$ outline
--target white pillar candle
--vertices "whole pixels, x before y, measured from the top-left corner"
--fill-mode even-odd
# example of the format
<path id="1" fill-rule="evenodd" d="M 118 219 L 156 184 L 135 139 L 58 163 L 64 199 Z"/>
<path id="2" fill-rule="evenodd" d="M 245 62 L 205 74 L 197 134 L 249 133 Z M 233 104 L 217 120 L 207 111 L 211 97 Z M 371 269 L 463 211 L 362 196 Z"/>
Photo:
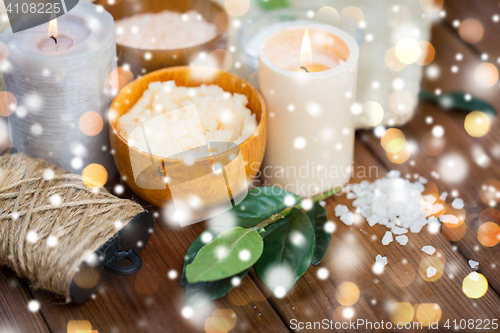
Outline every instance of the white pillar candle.
<path id="1" fill-rule="evenodd" d="M 109 150 L 108 128 L 106 124 L 107 113 L 113 93 L 110 84 L 110 75 L 116 67 L 116 49 L 113 17 L 101 7 L 89 3 L 81 2 L 66 14 L 48 23 L 16 33 L 9 29 L 2 34 L 1 41 L 6 44 L 8 51 L 8 66 L 4 66 L 3 74 L 6 90 L 13 94 L 17 101 L 17 108 L 9 117 L 10 132 L 14 147 L 27 154 L 41 158 L 77 173 L 90 163 L 98 163 L 104 166 L 109 172 L 115 168 Z M 57 21 L 57 33 L 53 28 Z"/>
<path id="2" fill-rule="evenodd" d="M 355 99 L 355 92 L 359 49 L 354 39 L 344 31 L 329 25 L 312 23 L 308 25 L 291 23 L 272 32 L 264 39 L 259 48 L 259 86 L 265 100 L 268 112 L 268 141 L 262 170 L 264 180 L 270 184 L 292 191 L 304 197 L 312 196 L 345 184 L 351 176 L 354 145 L 354 135 L 353 116 L 349 108 Z M 310 36 L 311 48 L 301 55 L 306 27 Z M 305 66 L 310 72 L 296 72 L 300 66 Z"/>

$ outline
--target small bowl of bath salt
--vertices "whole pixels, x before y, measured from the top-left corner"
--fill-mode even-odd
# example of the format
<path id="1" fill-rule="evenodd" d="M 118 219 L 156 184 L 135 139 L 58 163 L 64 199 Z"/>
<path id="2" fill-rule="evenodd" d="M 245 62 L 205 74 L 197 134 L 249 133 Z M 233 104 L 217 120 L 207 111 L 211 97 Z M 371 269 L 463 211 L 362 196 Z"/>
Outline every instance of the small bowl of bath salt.
<path id="1" fill-rule="evenodd" d="M 225 49 L 228 16 L 224 9 L 216 2 L 208 0 L 180 0 L 172 1 L 144 0 L 140 1 L 130 0 L 112 1 L 100 0 L 95 3 L 102 5 L 113 17 L 115 21 L 115 35 L 117 47 L 118 65 L 126 70 L 130 70 L 135 78 L 155 70 L 169 67 L 187 65 L 203 61 L 210 61 L 215 62 L 215 67 L 221 67 L 224 60 L 222 52 L 217 52 L 208 60 L 213 51 Z"/>
<path id="2" fill-rule="evenodd" d="M 190 66 L 180 66 L 158 70 L 138 78 L 121 90 L 113 101 L 110 111 L 110 139 L 116 165 L 124 181 L 138 196 L 155 205 L 164 208 L 168 219 L 183 225 L 211 218 L 241 202 L 248 192 L 248 188 L 259 170 L 265 152 L 267 119 L 264 100 L 255 87 L 238 76 L 215 68 Z"/>

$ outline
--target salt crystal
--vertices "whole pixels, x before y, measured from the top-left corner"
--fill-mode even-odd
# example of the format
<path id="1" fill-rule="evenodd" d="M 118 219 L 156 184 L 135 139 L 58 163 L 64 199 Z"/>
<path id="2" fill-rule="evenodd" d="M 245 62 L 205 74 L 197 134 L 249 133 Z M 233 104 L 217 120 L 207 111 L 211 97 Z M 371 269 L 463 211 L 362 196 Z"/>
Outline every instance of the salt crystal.
<path id="1" fill-rule="evenodd" d="M 343 214 L 347 213 L 349 210 L 347 206 L 339 204 L 335 208 L 335 216 L 339 217 L 340 216 Z"/>
<path id="2" fill-rule="evenodd" d="M 456 209 L 460 209 L 464 208 L 464 202 L 463 200 L 459 198 L 455 198 L 453 202 L 452 203 L 452 207 Z"/>
<path id="3" fill-rule="evenodd" d="M 116 43 L 139 49 L 160 50 L 164 50 L 181 49 L 202 44 L 217 36 L 217 28 L 215 24 L 208 22 L 204 19 L 198 20 L 195 18 L 200 14 L 195 10 L 190 10 L 183 14 L 172 11 L 165 10 L 158 13 L 148 13 L 138 14 L 119 20 L 115 22 L 116 36 Z M 133 28 L 132 34 L 121 34 L 118 32 L 128 30 Z"/>
<path id="4" fill-rule="evenodd" d="M 421 223 L 417 221 L 414 221 L 409 227 L 411 232 L 414 233 L 419 233 L 423 227 L 426 223 Z"/>
<path id="5" fill-rule="evenodd" d="M 426 274 L 427 272 L 427 277 L 430 278 L 435 275 L 436 275 L 437 271 L 437 269 L 432 266 L 429 266 L 427 269 Z"/>
<path id="6" fill-rule="evenodd" d="M 408 236 L 404 235 L 400 235 L 402 236 L 396 236 L 395 238 L 396 240 L 399 244 L 404 246 L 405 245 L 408 243 Z"/>
<path id="7" fill-rule="evenodd" d="M 473 260 L 469 260 L 468 262 L 470 266 L 472 269 L 476 268 L 479 264 L 479 262 Z"/>
<path id="8" fill-rule="evenodd" d="M 444 214 L 439 217 L 439 220 L 444 223 L 454 224 L 458 224 L 459 223 L 459 219 L 454 215 L 450 214 Z"/>
<path id="9" fill-rule="evenodd" d="M 387 178 L 396 179 L 394 178 L 399 178 L 401 174 L 399 170 L 393 170 L 387 173 Z"/>
<path id="10" fill-rule="evenodd" d="M 435 248 L 429 245 L 422 247 L 422 251 L 430 255 L 433 255 L 435 252 Z"/>
<path id="11" fill-rule="evenodd" d="M 376 264 L 382 265 L 383 266 L 387 265 L 388 262 L 387 257 L 382 257 L 379 253 L 376 257 Z"/>
<path id="12" fill-rule="evenodd" d="M 406 233 L 409 231 L 405 228 L 403 228 L 396 226 L 391 229 L 391 230 L 393 234 L 397 235 L 401 235 Z"/>
<path id="13" fill-rule="evenodd" d="M 419 180 L 419 182 L 423 184 L 427 184 L 428 182 L 428 180 L 426 178 L 422 177 L 420 177 Z"/>
<path id="14" fill-rule="evenodd" d="M 340 219 L 344 224 L 348 225 L 352 225 L 354 222 L 354 214 L 352 212 L 348 212 L 343 214 L 340 216 Z"/>
<path id="15" fill-rule="evenodd" d="M 351 200 L 356 198 L 356 194 L 354 193 L 349 192 L 349 193 L 346 194 L 346 198 Z"/>
<path id="16" fill-rule="evenodd" d="M 387 245 L 393 241 L 393 235 L 391 231 L 387 231 L 383 237 L 382 239 L 382 243 L 383 245 Z"/>
<path id="17" fill-rule="evenodd" d="M 472 272 L 466 277 L 473 281 L 476 281 L 477 282 L 479 278 L 479 274 L 478 273 L 474 271 L 475 272 Z"/>
<path id="18" fill-rule="evenodd" d="M 379 219 L 380 219 L 379 216 L 375 215 L 372 215 L 368 217 L 367 220 L 368 223 L 371 227 L 378 223 Z"/>
<path id="19" fill-rule="evenodd" d="M 448 191 L 447 193 L 446 191 L 444 192 L 440 195 L 440 199 L 443 201 L 445 201 L 448 195 Z"/>

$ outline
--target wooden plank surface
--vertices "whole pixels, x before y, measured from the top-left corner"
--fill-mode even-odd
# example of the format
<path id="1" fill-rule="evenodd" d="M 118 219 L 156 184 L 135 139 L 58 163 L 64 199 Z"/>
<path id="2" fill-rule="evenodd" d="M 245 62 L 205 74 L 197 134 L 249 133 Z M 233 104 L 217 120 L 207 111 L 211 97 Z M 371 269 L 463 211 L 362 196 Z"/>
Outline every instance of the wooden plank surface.
<path id="1" fill-rule="evenodd" d="M 173 228 L 157 222 L 152 239 L 143 252 L 144 266 L 138 274 L 128 277 L 118 277 L 109 282 L 93 299 L 82 305 L 66 304 L 65 300 L 43 291 L 32 292 L 7 269 L 0 269 L 0 332 L 67 332 L 70 321 L 88 321 L 98 332 L 204 332 L 206 319 L 212 315 L 215 309 L 232 309 L 237 317 L 236 327 L 230 332 L 288 332 L 291 319 L 299 321 L 344 320 L 351 307 L 342 307 L 335 293 L 343 282 L 353 282 L 360 291 L 360 298 L 353 306 L 353 318 L 371 321 L 390 321 L 391 307 L 398 302 L 408 302 L 416 310 L 421 303 L 438 303 L 442 312 L 440 324 L 449 319 L 475 319 L 498 318 L 500 311 L 500 275 L 497 261 L 500 256 L 499 246 L 488 248 L 481 246 L 477 239 L 477 228 L 480 223 L 479 214 L 488 207 L 479 197 L 480 186 L 486 179 L 500 179 L 500 131 L 498 120 L 494 120 L 491 132 L 483 138 L 474 139 L 467 135 L 463 127 L 464 113 L 447 113 L 430 104 L 420 104 L 413 121 L 402 129 L 407 139 L 417 144 L 417 150 L 407 163 L 396 165 L 389 161 L 377 138 L 368 130 L 357 134 L 355 166 L 376 166 L 380 174 L 367 177 L 371 181 L 382 176 L 390 169 L 400 169 L 404 175 L 417 173 L 436 183 L 440 190 L 457 190 L 466 203 L 466 233 L 459 241 L 449 242 L 450 234 L 431 234 L 425 229 L 418 234 L 409 234 L 409 244 L 402 246 L 394 242 L 387 246 L 380 244 L 386 229 L 381 226 L 370 227 L 362 220 L 351 226 L 346 226 L 334 217 L 333 210 L 338 203 L 347 204 L 352 210 L 351 201 L 341 196 L 327 200 L 326 208 L 330 219 L 335 222 L 337 229 L 333 234 L 331 246 L 321 265 L 310 267 L 284 299 L 276 299 L 259 280 L 253 270 L 243 280 L 241 285 L 226 296 L 200 309 L 192 319 L 186 319 L 180 314 L 184 304 L 184 289 L 179 286 L 178 278 L 170 279 L 169 274 L 173 269 L 180 274 L 185 253 L 190 244 L 203 229 L 201 224 L 183 228 Z M 424 79 L 423 86 L 432 91 L 438 88 L 444 92 L 462 90 L 488 100 L 499 110 L 498 84 L 489 89 L 479 88 L 471 78 L 474 69 L 481 61 L 480 54 L 486 52 L 493 63 L 499 55 L 500 23 L 494 23 L 490 17 L 500 13 L 497 0 L 482 0 L 480 5 L 468 0 L 446 0 L 444 9 L 447 14 L 443 22 L 433 28 L 432 42 L 436 50 L 436 57 L 433 63 L 440 66 L 441 74 L 437 80 Z M 451 184 L 431 176 L 437 170 L 440 158 L 451 151 L 465 156 L 470 169 L 464 182 Z M 469 258 L 480 262 L 479 271 L 487 277 L 491 287 L 484 297 L 476 300 L 467 298 L 461 289 L 462 280 L 470 273 Z M 481 42 L 471 45 L 464 43 L 451 26 L 455 18 L 461 20 L 467 17 L 477 17 L 484 23 L 485 33 Z M 445 128 L 446 152 L 436 157 L 427 156 L 418 148 L 422 137 L 437 123 Z M 432 260 L 445 261 L 444 270 L 437 280 L 430 282 L 420 268 L 427 256 L 420 249 L 425 245 L 431 245 L 438 249 Z M 484 169 L 476 164 L 471 156 L 474 147 L 480 147 L 492 163 Z M 383 274 L 377 275 L 372 270 L 377 253 L 388 257 L 389 263 Z M 26 309 L 32 294 L 41 303 L 41 311 L 33 314 Z M 317 272 L 324 267 L 329 273 L 328 279 L 320 279 Z M 463 53 L 463 61 L 455 61 L 455 53 Z M 458 73 L 452 73 L 450 69 L 455 64 L 460 67 Z M 424 122 L 427 115 L 433 118 L 432 126 Z"/>
<path id="2" fill-rule="evenodd" d="M 184 256 L 190 244 L 202 230 L 200 224 L 182 228 L 167 227 L 158 220 L 151 240 L 141 254 L 144 263 L 140 272 L 128 277 L 114 277 L 103 289 L 97 293 L 96 298 L 81 305 L 67 304 L 62 300 L 44 291 L 36 291 L 35 296 L 44 306 L 41 311 L 47 321 L 52 332 L 65 332 L 69 320 L 85 320 L 90 322 L 93 329 L 104 332 L 205 332 L 205 320 L 211 317 L 215 309 L 232 309 L 237 318 L 236 325 L 232 332 L 257 331 L 264 326 L 275 332 L 284 332 L 288 331 L 273 309 L 249 277 L 245 277 L 233 298 L 249 299 L 244 304 L 226 297 L 215 301 L 208 305 L 197 309 L 193 318 L 184 318 L 181 314 L 184 307 L 184 288 L 179 285 L 179 277 L 170 280 L 169 273 L 173 269 L 180 275 Z"/>
<path id="3" fill-rule="evenodd" d="M 467 261 L 441 233 L 432 235 L 425 228 L 418 234 L 408 233 L 409 243 L 404 247 L 394 241 L 386 247 L 380 242 L 387 229 L 378 225 L 372 228 L 362 219 L 353 226 L 347 226 L 334 217 L 334 207 L 339 203 L 348 205 L 351 211 L 356 211 L 344 195 L 327 200 L 328 218 L 336 223 L 336 230 L 333 234 L 330 248 L 319 267 L 311 267 L 297 283 L 290 293 L 282 299 L 278 300 L 271 296 L 270 302 L 284 320 L 289 323 L 293 318 L 303 322 L 318 321 L 323 319 L 346 320 L 341 315 L 345 309 L 338 301 L 335 294 L 336 289 L 342 282 L 354 282 L 360 291 L 360 300 L 353 305 L 356 314 L 355 318 L 373 322 L 390 321 L 391 307 L 396 302 L 408 302 L 417 309 L 421 303 L 438 303 L 442 313 L 440 322 L 445 323 L 447 319 L 484 319 L 497 317 L 500 306 L 500 297 L 491 289 L 481 298 L 477 300 L 469 299 L 462 291 L 462 281 L 471 271 Z M 354 177 L 353 183 L 365 180 L 372 181 L 386 174 L 387 170 L 367 149 L 364 145 L 357 139 L 354 170 L 359 166 L 375 166 L 380 174 L 365 178 Z M 425 263 L 446 261 L 445 269 L 438 272 L 439 279 L 427 279 L 425 269 L 429 266 Z M 383 274 L 377 275 L 372 270 L 377 253 L 388 257 L 389 262 Z M 420 250 L 424 245 L 432 245 L 437 249 L 436 254 L 431 258 Z M 328 268 L 329 278 L 325 280 L 318 279 L 317 272 L 320 267 Z M 263 291 L 267 288 L 259 283 Z"/>
<path id="4" fill-rule="evenodd" d="M 401 128 L 407 139 L 419 146 L 423 135 L 432 130 L 433 126 L 439 125 L 444 128 L 446 144 L 445 152 L 435 157 L 425 155 L 421 149 L 416 149 L 411 158 L 416 163 L 412 166 L 410 161 L 401 165 L 397 166 L 390 162 L 380 144 L 371 132 L 362 133 L 363 140 L 386 166 L 395 167 L 405 174 L 419 173 L 436 183 L 441 191 L 448 191 L 457 190 L 460 198 L 464 199 L 466 206 L 466 220 L 467 230 L 464 236 L 454 243 L 467 260 L 471 259 L 480 262 L 479 270 L 487 277 L 491 287 L 500 295 L 500 275 L 495 258 L 500 258 L 500 248 L 496 246 L 490 248 L 481 246 L 477 238 L 478 225 L 475 221 L 479 214 L 489 206 L 480 199 L 481 185 L 489 179 L 500 179 L 500 168 L 496 167 L 500 157 L 494 150 L 498 145 L 500 134 L 500 126 L 497 118 L 492 118 L 492 124 L 490 132 L 483 138 L 471 138 L 464 129 L 464 122 L 465 114 L 457 112 L 448 113 L 429 103 L 419 105 L 416 117 L 407 125 Z M 439 87 L 443 92 L 459 90 L 479 96 L 487 100 L 500 110 L 500 99 L 497 98 L 498 86 L 486 89 L 478 87 L 465 70 L 454 73 L 444 69 L 438 80 L 424 80 L 424 88 L 433 90 Z M 436 50 L 436 63 L 442 64 L 456 53 L 461 52 L 464 56 L 461 67 L 465 69 L 473 67 L 479 57 L 457 39 L 453 39 L 453 33 L 444 26 L 436 26 L 433 31 L 433 40 L 451 40 L 446 44 L 434 43 Z M 467 177 L 456 183 L 446 182 L 446 177 L 434 178 L 431 174 L 439 171 L 439 164 L 443 157 L 451 154 L 457 154 L 463 157 L 468 169 Z M 474 155 L 474 151 L 480 151 L 491 162 L 485 167 L 479 166 Z M 425 119 L 429 116 L 433 118 L 433 124 L 426 124 Z"/>
<path id="5" fill-rule="evenodd" d="M 28 310 L 28 302 L 32 300 L 24 281 L 20 281 L 10 269 L 2 268 L 0 271 L 0 332 L 18 333 L 29 332 L 50 332 L 41 314 L 37 312 L 33 313 Z"/>

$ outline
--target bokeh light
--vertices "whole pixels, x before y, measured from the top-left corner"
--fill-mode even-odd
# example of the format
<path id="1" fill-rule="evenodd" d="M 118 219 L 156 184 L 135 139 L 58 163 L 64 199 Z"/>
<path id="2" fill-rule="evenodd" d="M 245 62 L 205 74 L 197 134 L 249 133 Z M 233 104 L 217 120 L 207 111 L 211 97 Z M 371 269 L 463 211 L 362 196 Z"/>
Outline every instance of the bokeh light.
<path id="1" fill-rule="evenodd" d="M 461 239 L 465 236 L 467 228 L 465 221 L 466 213 L 464 208 L 460 209 L 454 209 L 451 204 L 446 205 L 442 214 L 448 215 L 452 215 L 457 217 L 459 222 L 456 224 L 446 222 L 442 223 L 442 227 L 441 231 L 445 238 L 451 241 L 457 241 Z"/>
<path id="2" fill-rule="evenodd" d="M 440 154 L 444 149 L 446 145 L 446 141 L 444 137 L 445 136 L 438 137 L 434 136 L 431 131 L 429 131 L 422 136 L 421 143 L 421 147 L 424 153 L 429 156 L 436 156 Z"/>
<path id="3" fill-rule="evenodd" d="M 376 126 L 382 122 L 384 115 L 384 111 L 382 107 L 379 103 L 372 101 L 368 101 L 363 104 L 363 117 L 364 115 L 363 123 L 368 126 Z"/>
<path id="4" fill-rule="evenodd" d="M 386 152 L 391 153 L 397 153 L 403 149 L 405 145 L 406 139 L 405 141 L 405 136 L 401 130 L 394 128 L 389 128 L 384 133 L 381 138 L 381 144 Z"/>
<path id="5" fill-rule="evenodd" d="M 442 313 L 441 309 L 439 305 L 435 303 L 423 303 L 418 305 L 416 313 L 416 318 L 418 322 L 421 322 L 424 327 L 429 326 L 429 323 L 434 323 L 440 320 Z"/>
<path id="6" fill-rule="evenodd" d="M 386 153 L 387 156 L 390 161 L 395 164 L 401 164 L 406 162 L 411 156 L 412 149 L 410 145 L 407 141 L 404 141 L 404 144 L 401 150 L 400 150 L 396 153 L 392 153 L 388 151 Z"/>
<path id="7" fill-rule="evenodd" d="M 412 111 L 414 107 L 414 100 L 412 96 L 408 91 L 402 90 L 398 90 L 393 92 L 390 96 L 389 101 L 389 106 L 395 113 L 400 114 L 406 114 Z"/>
<path id="8" fill-rule="evenodd" d="M 237 316 L 233 309 L 218 309 L 213 312 L 212 318 L 212 323 L 215 329 L 222 332 L 227 332 L 234 328 L 237 322 Z"/>
<path id="9" fill-rule="evenodd" d="M 90 188 L 98 188 L 102 187 L 106 183 L 108 175 L 106 169 L 102 165 L 95 163 L 87 165 L 82 172 L 82 180 L 85 185 Z"/>
<path id="10" fill-rule="evenodd" d="M 349 30 L 355 30 L 359 24 L 365 20 L 364 14 L 361 9 L 355 6 L 347 6 L 341 11 L 340 15 L 345 17 L 356 23 L 356 26 L 349 25 L 345 25 L 344 27 Z"/>
<path id="11" fill-rule="evenodd" d="M 77 331 L 84 332 L 90 332 L 92 331 L 92 327 L 91 323 L 87 320 L 69 320 L 67 326 L 67 333 L 77 333 Z"/>
<path id="12" fill-rule="evenodd" d="M 358 301 L 360 295 L 360 291 L 356 284 L 352 282 L 342 282 L 337 288 L 335 294 L 335 296 L 337 300 L 341 305 L 346 306 L 350 306 L 354 304 Z"/>
<path id="13" fill-rule="evenodd" d="M 414 309 L 412 305 L 410 303 L 406 302 L 397 302 L 393 304 L 392 304 L 390 308 L 389 315 L 390 319 L 393 324 L 404 323 L 412 322 L 414 315 Z"/>
<path id="14" fill-rule="evenodd" d="M 213 51 L 212 51 L 208 57 L 207 62 L 208 62 L 208 66 L 218 68 L 224 71 L 228 71 L 231 68 L 233 60 L 231 54 L 226 50 L 221 49 L 217 49 Z"/>
<path id="15" fill-rule="evenodd" d="M 441 277 L 444 272 L 445 261 L 445 257 L 443 253 L 437 250 L 435 254 L 431 256 L 427 254 L 423 254 L 419 266 L 419 274 L 425 281 L 429 282 L 433 282 L 437 280 Z M 436 273 L 432 276 L 428 276 L 428 270 L 431 266 L 436 269 Z"/>
<path id="16" fill-rule="evenodd" d="M 82 132 L 83 133 L 88 136 L 94 136 L 100 133 L 103 127 L 104 122 L 100 114 L 94 111 L 88 111 L 81 116 L 79 120 L 79 127 Z"/>
<path id="17" fill-rule="evenodd" d="M 98 269 L 93 266 L 85 265 L 77 271 L 74 277 L 74 282 L 81 288 L 86 289 L 90 289 L 94 287 L 99 283 L 100 279 L 100 273 Z"/>
<path id="18" fill-rule="evenodd" d="M 134 77 L 131 71 L 127 68 L 121 67 L 119 67 L 112 71 L 112 72 L 109 77 L 109 83 L 111 87 L 117 91 L 119 91 L 124 87 L 130 82 L 133 81 Z"/>
<path id="19" fill-rule="evenodd" d="M 451 183 L 458 183 L 464 180 L 468 175 L 469 166 L 467 160 L 461 155 L 457 153 L 449 153 L 449 154 L 442 156 L 438 162 L 438 170 L 441 177 L 444 181 Z"/>
<path id="20" fill-rule="evenodd" d="M 436 12 L 440 10 L 443 6 L 444 0 L 420 0 L 420 4 L 424 11 L 429 12 Z"/>
<path id="21" fill-rule="evenodd" d="M 480 41 L 483 37 L 484 30 L 483 26 L 479 20 L 472 18 L 467 18 L 460 23 L 458 31 L 460 36 L 465 42 L 472 43 L 476 43 Z"/>
<path id="22" fill-rule="evenodd" d="M 480 87 L 487 88 L 491 87 L 497 83 L 499 74 L 497 68 L 493 64 L 486 62 L 480 64 L 475 68 L 474 73 L 474 80 Z"/>
<path id="23" fill-rule="evenodd" d="M 478 240 L 483 246 L 488 247 L 492 247 L 498 244 L 500 240 L 500 227 L 498 224 L 491 222 L 485 222 L 479 227 L 477 236 Z"/>
<path id="24" fill-rule="evenodd" d="M 396 44 L 395 51 L 396 56 L 401 63 L 407 64 L 411 64 L 417 61 L 417 59 L 421 56 L 422 52 L 419 43 L 413 39 L 409 38 L 404 38 Z"/>
<path id="25" fill-rule="evenodd" d="M 229 28 L 229 24 L 228 15 L 224 12 L 220 12 L 214 19 L 214 23 L 216 27 L 217 32 L 221 35 L 229 35 L 231 32 Z"/>
<path id="26" fill-rule="evenodd" d="M 480 298 L 486 294 L 488 287 L 488 282 L 485 276 L 479 273 L 475 272 L 471 272 L 471 273 L 463 279 L 462 289 L 466 296 L 473 299 L 477 299 Z"/>
<path id="27" fill-rule="evenodd" d="M 479 195 L 481 200 L 486 204 L 492 206 L 496 205 L 500 200 L 500 182 L 494 179 L 487 179 L 481 186 L 479 190 Z"/>
<path id="28" fill-rule="evenodd" d="M 338 26 L 340 21 L 340 15 L 336 9 L 332 7 L 326 6 L 324 6 L 317 11 L 315 15 L 315 20 L 328 24 L 335 26 Z"/>
<path id="29" fill-rule="evenodd" d="M 396 55 L 396 48 L 392 47 L 385 53 L 385 57 L 384 60 L 386 65 L 390 70 L 395 71 L 400 71 L 404 69 L 407 65 L 406 64 L 401 62 Z"/>
<path id="30" fill-rule="evenodd" d="M 432 44 L 426 41 L 419 41 L 418 43 L 421 50 L 421 53 L 419 57 L 416 61 L 416 64 L 424 66 L 427 65 L 432 62 L 435 56 L 435 50 Z"/>
<path id="31" fill-rule="evenodd" d="M 248 10 L 250 6 L 250 0 L 225 0 L 224 2 L 224 6 L 227 12 L 231 15 L 236 16 L 240 16 L 245 14 Z"/>
<path id="32" fill-rule="evenodd" d="M 464 127 L 467 132 L 470 136 L 477 137 L 481 137 L 487 134 L 491 127 L 491 121 L 489 117 L 486 113 L 479 111 L 473 111 L 466 116 L 464 123 Z"/>
<path id="33" fill-rule="evenodd" d="M 17 106 L 17 101 L 15 97 L 12 93 L 5 91 L 1 91 L 0 94 L 0 116 L 4 117 L 8 117 L 10 115 L 16 110 Z"/>

